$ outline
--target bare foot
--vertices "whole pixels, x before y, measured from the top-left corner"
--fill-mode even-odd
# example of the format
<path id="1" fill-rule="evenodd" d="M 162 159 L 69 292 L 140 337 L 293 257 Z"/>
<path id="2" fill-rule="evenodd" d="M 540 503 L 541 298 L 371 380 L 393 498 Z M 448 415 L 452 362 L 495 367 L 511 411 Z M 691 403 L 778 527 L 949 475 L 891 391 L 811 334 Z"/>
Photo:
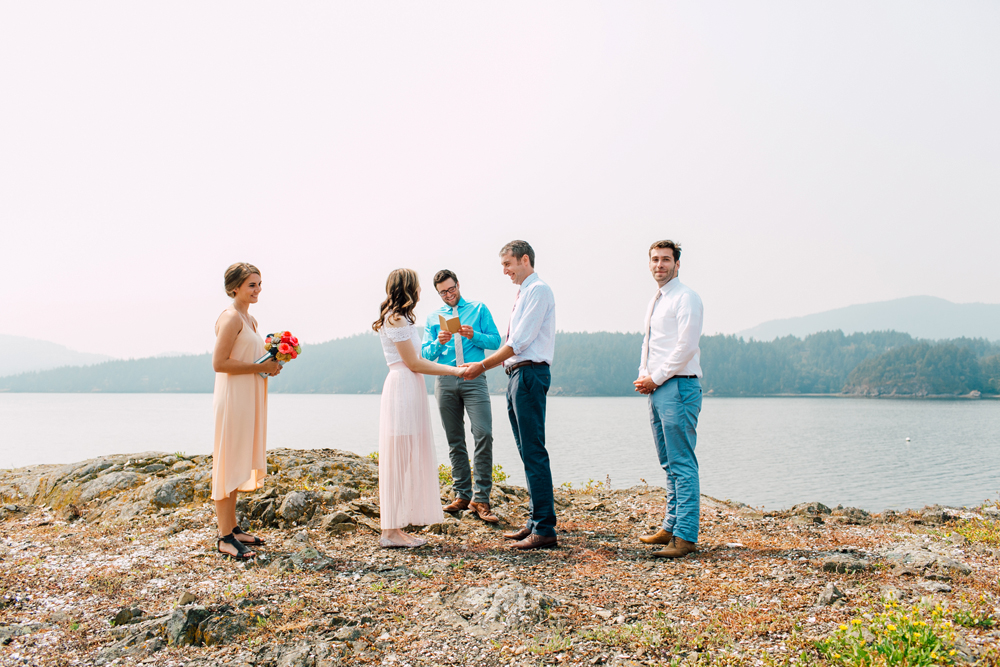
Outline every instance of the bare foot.
<path id="1" fill-rule="evenodd" d="M 427 544 L 427 539 L 419 538 L 404 532 L 403 534 L 408 543 L 411 548 L 419 547 Z"/>
<path id="2" fill-rule="evenodd" d="M 399 529 L 383 530 L 380 540 L 380 546 L 387 548 L 413 548 L 425 545 L 427 541 L 410 535 Z"/>
<path id="3" fill-rule="evenodd" d="M 407 548 L 409 545 L 404 532 L 398 529 L 392 529 L 390 530 L 383 530 L 379 542 L 380 546 L 386 548 Z"/>

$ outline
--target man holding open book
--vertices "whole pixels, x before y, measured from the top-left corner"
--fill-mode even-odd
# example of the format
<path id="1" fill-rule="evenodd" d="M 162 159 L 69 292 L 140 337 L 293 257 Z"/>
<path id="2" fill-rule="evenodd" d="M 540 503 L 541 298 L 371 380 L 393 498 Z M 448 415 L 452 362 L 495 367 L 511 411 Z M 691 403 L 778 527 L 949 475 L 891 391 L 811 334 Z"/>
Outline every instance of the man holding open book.
<path id="1" fill-rule="evenodd" d="M 492 486 L 492 414 L 486 376 L 482 375 L 466 383 L 461 377 L 436 376 L 435 393 L 449 447 L 455 499 L 443 508 L 447 513 L 472 508 L 483 521 L 497 524 L 499 520 L 490 509 L 490 497 Z M 484 304 L 466 300 L 462 297 L 457 275 L 446 269 L 436 273 L 433 280 L 434 287 L 445 304 L 428 317 L 423 338 L 422 355 L 425 359 L 452 366 L 483 361 L 486 351 L 498 349 L 501 343 L 500 336 L 490 312 Z M 471 471 L 465 437 L 464 414 L 467 410 L 471 424 L 474 443 L 474 453 Z"/>

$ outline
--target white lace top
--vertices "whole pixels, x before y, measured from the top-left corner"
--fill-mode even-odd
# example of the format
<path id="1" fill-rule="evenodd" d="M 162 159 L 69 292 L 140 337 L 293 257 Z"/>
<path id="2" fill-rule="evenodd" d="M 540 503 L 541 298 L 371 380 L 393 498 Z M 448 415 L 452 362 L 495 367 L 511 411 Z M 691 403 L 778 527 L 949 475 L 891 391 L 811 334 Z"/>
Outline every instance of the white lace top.
<path id="1" fill-rule="evenodd" d="M 420 355 L 419 344 L 419 335 L 415 325 L 408 322 L 403 326 L 397 327 L 392 327 L 386 324 L 381 327 L 379 333 L 387 365 L 399 363 L 404 363 L 394 343 L 407 340 L 411 340 L 417 352 L 418 357 Z"/>

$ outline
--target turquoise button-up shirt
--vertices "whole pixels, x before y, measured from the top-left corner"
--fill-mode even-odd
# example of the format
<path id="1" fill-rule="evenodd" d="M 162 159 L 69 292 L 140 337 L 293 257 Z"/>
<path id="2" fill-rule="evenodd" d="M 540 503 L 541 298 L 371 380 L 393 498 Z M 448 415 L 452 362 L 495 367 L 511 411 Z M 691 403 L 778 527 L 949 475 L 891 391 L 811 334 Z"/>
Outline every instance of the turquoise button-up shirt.
<path id="1" fill-rule="evenodd" d="M 463 356 L 466 363 L 481 362 L 486 356 L 485 351 L 500 349 L 501 338 L 490 312 L 486 306 L 480 302 L 468 301 L 461 297 L 457 305 L 459 317 L 463 326 L 471 326 L 474 332 L 472 339 L 462 338 Z M 449 319 L 454 317 L 452 308 L 443 304 L 442 307 L 432 313 L 428 317 L 423 336 L 422 355 L 425 359 L 446 365 L 456 366 L 455 347 L 456 333 L 447 344 L 441 344 L 438 340 L 440 329 L 439 315 Z"/>

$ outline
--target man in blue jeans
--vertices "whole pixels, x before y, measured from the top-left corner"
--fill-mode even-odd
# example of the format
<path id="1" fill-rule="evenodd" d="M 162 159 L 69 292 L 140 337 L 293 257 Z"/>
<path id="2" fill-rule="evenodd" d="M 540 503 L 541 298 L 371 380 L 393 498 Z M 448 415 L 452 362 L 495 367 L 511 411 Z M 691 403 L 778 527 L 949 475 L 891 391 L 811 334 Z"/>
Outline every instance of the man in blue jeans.
<path id="1" fill-rule="evenodd" d="M 695 455 L 697 423 L 702 401 L 700 355 L 699 344 L 703 321 L 703 307 L 700 297 L 678 279 L 681 245 L 668 240 L 654 242 L 649 249 L 649 269 L 659 288 L 647 307 L 639 376 L 634 383 L 636 391 L 649 396 L 650 419 L 659 461 L 666 474 L 666 507 L 661 529 L 653 534 L 640 536 L 642 543 L 664 545 L 663 549 L 652 553 L 657 557 L 679 558 L 697 550 L 700 513 L 700 489 L 698 463 Z"/>
<path id="2" fill-rule="evenodd" d="M 555 305 L 552 290 L 534 271 L 535 252 L 526 241 L 515 240 L 501 248 L 500 257 L 504 272 L 519 289 L 514 305 L 504 345 L 491 356 L 478 363 L 468 364 L 469 369 L 464 377 L 466 381 L 472 381 L 485 370 L 502 364 L 509 377 L 507 395 L 508 414 L 517 447 L 524 465 L 529 495 L 529 517 L 524 528 L 518 531 L 504 534 L 504 539 L 513 540 L 510 549 L 527 550 L 557 546 L 555 510 L 549 457 L 545 445 L 545 421 L 546 398 L 551 379 L 550 368 L 554 353 L 555 331 Z"/>

